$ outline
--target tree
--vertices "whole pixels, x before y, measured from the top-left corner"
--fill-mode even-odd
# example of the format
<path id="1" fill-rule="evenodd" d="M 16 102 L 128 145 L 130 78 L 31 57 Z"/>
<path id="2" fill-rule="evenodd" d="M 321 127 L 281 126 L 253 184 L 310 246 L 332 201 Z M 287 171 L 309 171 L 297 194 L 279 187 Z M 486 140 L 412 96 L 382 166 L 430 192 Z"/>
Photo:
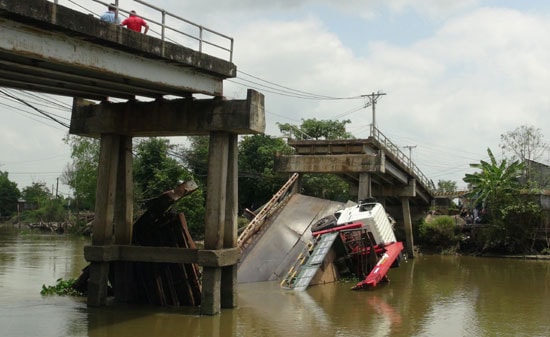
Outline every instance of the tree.
<path id="1" fill-rule="evenodd" d="M 208 163 L 209 141 L 209 136 L 192 136 L 188 138 L 190 145 L 181 151 L 182 160 L 186 166 L 199 181 L 205 186 L 208 172 Z"/>
<path id="2" fill-rule="evenodd" d="M 338 121 L 334 120 L 316 120 L 315 118 L 306 120 L 302 119 L 302 123 L 300 127 L 290 124 L 278 124 L 280 130 L 285 136 L 301 140 L 308 139 L 316 139 L 314 140 L 323 139 L 331 140 L 338 139 L 350 139 L 354 137 L 346 131 L 345 125 L 352 122 L 349 120 Z"/>
<path id="3" fill-rule="evenodd" d="M 25 199 L 27 204 L 31 204 L 32 208 L 38 209 L 45 206 L 51 198 L 51 194 L 49 189 L 47 187 L 45 182 L 32 182 L 31 186 L 25 187 L 22 191 L 22 195 L 23 199 Z"/>
<path id="4" fill-rule="evenodd" d="M 245 136 L 239 143 L 239 203 L 242 208 L 256 208 L 266 202 L 279 190 L 289 177 L 287 173 L 278 173 L 274 171 L 274 162 L 276 153 L 287 154 L 291 152 L 291 148 L 281 139 L 272 137 L 265 135 L 254 135 L 250 136 Z"/>
<path id="5" fill-rule="evenodd" d="M 30 222 L 43 221 L 41 222 L 63 221 L 65 218 L 64 200 L 60 198 L 53 198 L 51 191 L 47 187 L 45 182 L 33 182 L 31 186 L 24 188 L 22 192 L 22 196 L 26 201 L 26 202 L 32 206 L 32 210 L 27 210 L 23 212 L 22 217 L 25 221 Z"/>
<path id="6" fill-rule="evenodd" d="M 136 190 L 138 193 L 138 199 L 146 200 L 156 197 L 162 193 L 175 187 L 179 180 L 184 180 L 189 176 L 185 169 L 169 154 L 174 152 L 176 147 L 170 144 L 169 139 L 153 137 L 139 140 L 136 147 L 136 152 L 134 160 L 134 179 Z"/>
<path id="7" fill-rule="evenodd" d="M 532 126 L 522 125 L 514 130 L 501 135 L 501 142 L 500 147 L 506 153 L 512 153 L 507 157 L 511 160 L 518 160 L 526 165 L 526 177 L 528 182 L 532 179 L 531 170 L 531 161 L 536 161 L 541 158 L 544 153 L 549 148 L 548 144 L 543 141 L 543 135 L 540 129 Z"/>
<path id="8" fill-rule="evenodd" d="M 471 196 L 476 204 L 481 201 L 488 209 L 492 226 L 488 227 L 484 244 L 484 248 L 503 249 L 509 252 L 514 252 L 525 245 L 524 239 L 533 234 L 533 226 L 517 226 L 517 215 L 534 212 L 533 216 L 536 217 L 540 210 L 536 205 L 525 200 L 520 193 L 521 188 L 519 179 L 524 169 L 524 164 L 517 160 L 509 164 L 504 158 L 499 164 L 490 149 L 487 149 L 490 161 L 482 161 L 478 164 L 470 164 L 471 167 L 481 170 L 472 174 L 466 174 L 463 180 L 470 185 L 472 189 Z"/>
<path id="9" fill-rule="evenodd" d="M 148 200 L 156 197 L 165 191 L 173 189 L 179 181 L 195 180 L 191 173 L 178 163 L 177 159 L 173 155 L 177 153 L 177 147 L 170 144 L 169 139 L 159 138 L 147 138 L 139 141 L 136 147 L 136 152 L 134 160 L 134 180 L 136 200 L 139 207 L 144 207 Z M 179 200 L 172 208 L 175 212 L 183 212 L 187 220 L 191 232 L 196 238 L 204 234 L 205 202 L 204 187 L 198 181 L 199 189 L 186 197 Z"/>
<path id="10" fill-rule="evenodd" d="M 94 210 L 95 206 L 95 200 L 99 155 L 99 140 L 85 137 L 75 136 L 68 136 L 63 140 L 71 146 L 71 153 L 72 163 L 67 164 L 61 176 L 61 181 L 72 188 L 74 195 L 74 202 L 76 210 Z"/>
<path id="11" fill-rule="evenodd" d="M 16 183 L 9 180 L 8 172 L 0 171 L 0 216 L 9 216 L 16 213 L 18 200 L 20 196 L 20 192 L 18 188 Z"/>
<path id="12" fill-rule="evenodd" d="M 517 160 L 509 164 L 504 158 L 499 164 L 496 160 L 491 150 L 488 147 L 487 152 L 491 162 L 480 161 L 480 163 L 470 164 L 470 167 L 481 170 L 472 174 L 466 174 L 463 181 L 471 185 L 472 190 L 471 194 L 476 201 L 481 201 L 490 206 L 490 210 L 492 214 L 492 219 L 499 219 L 499 209 L 506 200 L 508 196 L 515 193 L 519 193 L 519 179 L 525 165 Z"/>
<path id="13" fill-rule="evenodd" d="M 345 125 L 352 122 L 349 120 L 340 121 L 332 120 L 324 120 L 308 119 L 303 121 L 299 127 L 291 124 L 279 124 L 279 130 L 290 138 L 293 134 L 296 139 L 302 140 L 309 139 L 324 139 L 328 140 L 347 139 L 352 139 L 354 136 L 346 131 Z M 339 176 L 331 174 L 304 174 L 302 180 L 302 193 L 312 196 L 339 201 L 346 201 L 349 197 L 349 183 Z"/>
<path id="14" fill-rule="evenodd" d="M 305 174 L 302 179 L 302 192 L 303 194 L 320 198 L 344 202 L 349 199 L 349 183 L 337 175 L 331 174 Z"/>
<path id="15" fill-rule="evenodd" d="M 457 186 L 456 182 L 448 180 L 439 180 L 438 182 L 438 186 L 437 191 L 440 192 L 449 193 L 456 192 L 457 188 Z"/>

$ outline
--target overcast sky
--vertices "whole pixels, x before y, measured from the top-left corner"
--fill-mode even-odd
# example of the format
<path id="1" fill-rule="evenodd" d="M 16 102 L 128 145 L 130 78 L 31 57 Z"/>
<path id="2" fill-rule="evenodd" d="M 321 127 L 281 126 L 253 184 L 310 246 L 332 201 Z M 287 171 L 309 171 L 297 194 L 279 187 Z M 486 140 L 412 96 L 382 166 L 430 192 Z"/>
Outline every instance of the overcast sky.
<path id="1" fill-rule="evenodd" d="M 235 39 L 233 60 L 238 70 L 238 77 L 224 82 L 224 95 L 230 99 L 243 99 L 249 87 L 265 93 L 267 134 L 280 137 L 277 123 L 301 124 L 302 119 L 350 119 L 347 130 L 359 138 L 367 138 L 372 120 L 372 107 L 365 107 L 366 99 L 307 99 L 295 97 L 297 92 L 337 98 L 349 98 L 377 92 L 385 93 L 376 104 L 376 127 L 412 158 L 422 172 L 436 183 L 440 180 L 453 180 L 462 189 L 464 173 L 472 172 L 468 165 L 487 158 L 486 148 L 491 148 L 500 159 L 500 135 L 525 124 L 539 128 L 546 142 L 550 142 L 550 38 L 550 2 L 535 0 L 512 1 L 438 0 L 327 0 L 261 1 L 255 0 L 213 1 L 156 0 L 149 3 Z M 3 99 L 0 103 L 0 167 L 21 189 L 35 182 L 44 182 L 51 188 L 70 159 L 69 149 L 62 141 L 68 129 L 28 113 L 32 110 L 19 103 Z M 1 90 L 22 97 L 54 113 L 66 123 L 70 117 L 70 99 L 49 96 L 48 103 L 15 90 Z M 90 0 L 78 1 L 79 7 L 67 0 L 59 0 L 60 4 L 85 12 L 89 10 L 97 17 L 105 9 Z M 119 0 L 120 8 L 135 9 L 147 18 L 160 21 L 160 16 L 131 0 Z M 549 164 L 550 152 L 539 161 Z M 69 193 L 68 188 L 60 185 L 60 192 Z M 283 89 L 288 93 L 275 94 Z"/>

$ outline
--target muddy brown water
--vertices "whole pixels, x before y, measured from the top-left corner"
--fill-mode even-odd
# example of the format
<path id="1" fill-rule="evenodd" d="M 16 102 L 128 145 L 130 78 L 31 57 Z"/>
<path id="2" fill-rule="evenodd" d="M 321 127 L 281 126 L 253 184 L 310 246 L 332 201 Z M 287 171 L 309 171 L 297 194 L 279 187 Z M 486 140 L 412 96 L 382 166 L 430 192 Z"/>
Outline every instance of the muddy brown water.
<path id="1" fill-rule="evenodd" d="M 550 336 L 550 261 L 438 256 L 421 256 L 390 271 L 391 283 L 370 291 L 350 291 L 351 283 L 328 284 L 312 287 L 302 293 L 284 290 L 275 282 L 248 283 L 239 285 L 239 307 L 212 317 L 198 315 L 195 309 L 176 310 L 145 307 L 117 306 L 102 308 L 87 308 L 84 298 L 39 295 L 42 284 L 51 285 L 59 278 L 75 277 L 86 264 L 83 257 L 83 247 L 90 243 L 85 239 L 53 234 L 36 234 L 4 227 L 0 231 L 0 337 L 117 336 L 147 337 L 154 336 L 419 336 Z"/>

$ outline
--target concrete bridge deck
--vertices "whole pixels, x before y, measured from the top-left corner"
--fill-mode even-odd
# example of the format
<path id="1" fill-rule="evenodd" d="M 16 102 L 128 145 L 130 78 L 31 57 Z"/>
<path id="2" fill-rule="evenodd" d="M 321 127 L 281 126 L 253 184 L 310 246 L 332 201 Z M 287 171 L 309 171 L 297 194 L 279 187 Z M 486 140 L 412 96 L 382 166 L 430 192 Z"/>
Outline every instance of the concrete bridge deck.
<path id="1" fill-rule="evenodd" d="M 358 198 L 372 197 L 385 200 L 386 206 L 393 204 L 400 204 L 400 197 L 409 197 L 412 204 L 424 207 L 429 205 L 434 196 L 433 184 L 422 173 L 401 151 L 396 151 L 396 147 L 376 129 L 374 135 L 366 139 L 322 140 L 289 140 L 288 144 L 295 149 L 295 153 L 291 155 L 283 155 L 278 157 L 276 163 L 277 170 L 283 172 L 312 173 L 331 173 L 340 175 L 350 182 L 352 186 L 358 186 Z"/>
<path id="2" fill-rule="evenodd" d="M 223 96 L 222 79 L 236 77 L 236 67 L 233 63 L 188 48 L 135 32 L 45 0 L 0 0 L 0 86 L 46 93 L 99 100 L 111 97 L 133 99 L 137 96 L 157 98 L 167 95 L 187 97 L 194 93 L 216 96 Z"/>

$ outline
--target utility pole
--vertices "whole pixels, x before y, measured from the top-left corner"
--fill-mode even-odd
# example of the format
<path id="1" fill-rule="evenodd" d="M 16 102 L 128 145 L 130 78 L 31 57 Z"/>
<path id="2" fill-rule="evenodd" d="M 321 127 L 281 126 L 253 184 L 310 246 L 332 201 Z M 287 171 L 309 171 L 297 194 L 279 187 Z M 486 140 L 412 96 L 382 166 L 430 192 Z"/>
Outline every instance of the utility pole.
<path id="1" fill-rule="evenodd" d="M 372 92 L 371 94 L 367 95 L 363 95 L 360 97 L 366 97 L 370 100 L 369 101 L 365 106 L 366 107 L 369 105 L 373 106 L 372 107 L 372 121 L 371 136 L 373 136 L 374 130 L 376 127 L 375 108 L 376 104 L 380 98 L 382 96 L 387 94 L 380 91 L 376 93 Z"/>
<path id="2" fill-rule="evenodd" d="M 404 148 L 408 148 L 409 150 L 409 167 L 412 167 L 412 149 L 417 147 L 417 145 L 407 145 L 409 146 L 404 146 Z"/>

